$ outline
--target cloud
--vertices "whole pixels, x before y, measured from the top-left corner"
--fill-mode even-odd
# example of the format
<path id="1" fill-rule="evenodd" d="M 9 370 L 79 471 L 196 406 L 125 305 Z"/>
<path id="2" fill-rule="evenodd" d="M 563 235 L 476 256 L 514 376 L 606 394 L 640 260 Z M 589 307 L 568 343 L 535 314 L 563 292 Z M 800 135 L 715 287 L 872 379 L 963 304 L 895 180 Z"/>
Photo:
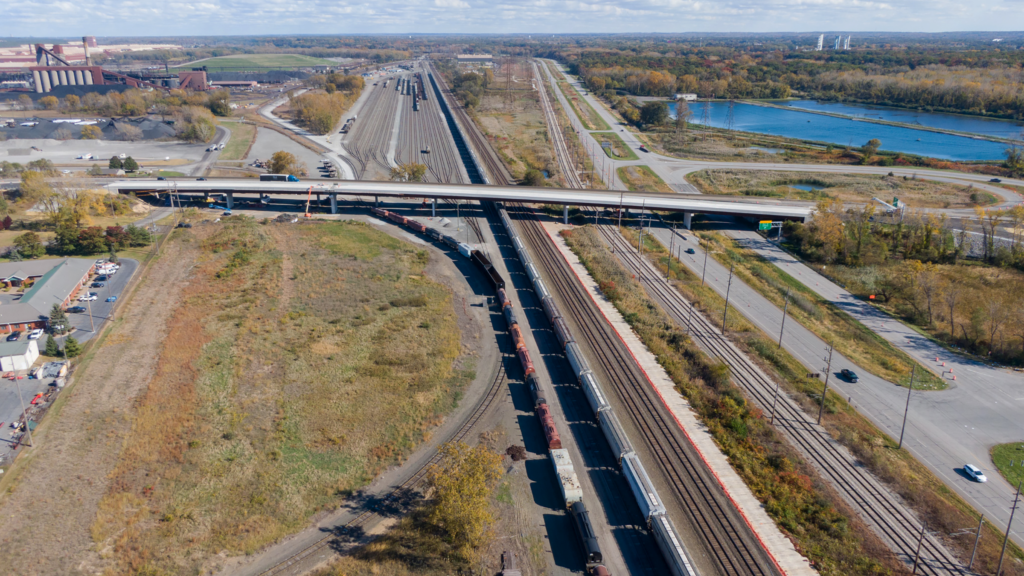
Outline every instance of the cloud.
<path id="1" fill-rule="evenodd" d="M 1024 28 L 1024 12 L 1005 9 L 1024 0 L 981 0 L 967 5 L 960 0 L 503 0 L 484 2 L 477 0 L 265 0 L 186 0 L 178 3 L 149 0 L 97 0 L 87 3 L 73 3 L 67 0 L 4 0 L 0 15 L 9 31 L 36 36 L 82 36 L 312 34 L 444 33 L 535 33 L 748 32 L 842 30 L 938 31 L 1012 29 Z M 991 16 L 996 10 L 1002 12 L 997 20 Z"/>

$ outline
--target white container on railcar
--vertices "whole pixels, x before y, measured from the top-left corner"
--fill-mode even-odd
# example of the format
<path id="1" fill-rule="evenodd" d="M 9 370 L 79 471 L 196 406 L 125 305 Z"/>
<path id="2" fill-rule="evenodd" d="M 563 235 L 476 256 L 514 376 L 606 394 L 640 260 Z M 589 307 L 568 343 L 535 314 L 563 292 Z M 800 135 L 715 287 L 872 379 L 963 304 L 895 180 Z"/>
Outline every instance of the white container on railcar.
<path id="1" fill-rule="evenodd" d="M 598 417 L 599 424 L 610 447 L 618 462 L 627 455 L 635 452 L 619 421 L 616 414 L 612 408 L 608 408 L 599 412 Z"/>
<path id="2" fill-rule="evenodd" d="M 673 576 L 697 576 L 693 566 L 678 534 L 666 514 L 659 514 L 651 517 L 651 527 L 656 540 Z"/>
<path id="3" fill-rule="evenodd" d="M 665 514 L 665 508 L 638 457 L 633 453 L 622 458 L 622 469 L 637 502 L 645 518 L 649 520 L 653 514 Z"/>
<path id="4" fill-rule="evenodd" d="M 556 319 L 562 317 L 557 305 L 549 295 L 548 297 L 541 297 L 541 304 L 550 322 L 553 324 Z"/>
<path id="5" fill-rule="evenodd" d="M 460 254 L 467 258 L 470 258 L 472 253 L 473 249 L 470 245 L 463 243 L 458 243 L 458 250 Z"/>
<path id="6" fill-rule="evenodd" d="M 575 472 L 558 471 L 557 474 L 564 501 L 567 509 L 572 503 L 582 501 L 583 494 L 581 485 Z"/>
<path id="7" fill-rule="evenodd" d="M 593 373 L 588 371 L 583 374 L 580 378 L 581 385 L 589 403 L 596 416 L 601 410 L 610 408 L 610 407 L 596 378 Z"/>
<path id="8" fill-rule="evenodd" d="M 546 286 L 541 279 L 538 278 L 534 283 L 535 290 L 539 298 L 543 301 L 544 298 L 549 298 L 550 294 Z"/>
<path id="9" fill-rule="evenodd" d="M 540 279 L 539 271 L 534 264 L 530 262 L 531 263 L 525 264 L 526 272 L 531 281 L 532 282 L 536 283 L 536 281 Z"/>
<path id="10" fill-rule="evenodd" d="M 550 452 L 550 459 L 556 472 L 560 471 L 567 472 L 574 472 L 574 470 L 568 450 L 564 449 L 552 449 Z"/>
<path id="11" fill-rule="evenodd" d="M 566 344 L 565 349 L 566 355 L 573 369 L 575 375 L 579 378 L 581 377 L 583 373 L 591 371 L 589 365 L 583 355 L 578 345 L 573 341 Z"/>

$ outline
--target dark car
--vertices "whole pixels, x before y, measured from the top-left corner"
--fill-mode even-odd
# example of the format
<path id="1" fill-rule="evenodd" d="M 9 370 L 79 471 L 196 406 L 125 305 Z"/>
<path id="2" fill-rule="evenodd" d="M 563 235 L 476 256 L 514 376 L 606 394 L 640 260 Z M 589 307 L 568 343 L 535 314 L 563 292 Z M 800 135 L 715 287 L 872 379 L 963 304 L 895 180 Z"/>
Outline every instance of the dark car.
<path id="1" fill-rule="evenodd" d="M 232 212 L 229 210 L 227 210 L 223 212 L 221 216 L 223 217 L 227 217 L 232 215 Z"/>
<path id="2" fill-rule="evenodd" d="M 95 281 L 98 282 L 104 282 L 109 280 L 109 277 L 106 275 L 100 275 L 96 277 Z"/>
<path id="3" fill-rule="evenodd" d="M 207 178 L 203 177 L 199 177 L 198 179 L 197 177 L 197 181 L 207 181 Z"/>
<path id="4" fill-rule="evenodd" d="M 12 333 L 7 337 L 7 341 L 17 341 L 20 337 L 21 336 L 21 332 L 20 331 L 16 331 Z"/>
<path id="5" fill-rule="evenodd" d="M 82 313 L 86 312 L 86 308 L 81 306 L 74 306 L 66 309 L 66 312 L 71 313 Z"/>
<path id="6" fill-rule="evenodd" d="M 989 182 L 996 183 L 1001 183 L 1001 179 L 997 178 L 993 178 L 989 180 Z"/>
<path id="7" fill-rule="evenodd" d="M 162 176 L 157 177 L 158 182 L 159 181 L 163 181 L 167 179 L 166 178 Z"/>
<path id="8" fill-rule="evenodd" d="M 92 288 L 101 288 L 105 287 L 105 283 L 103 282 L 93 282 L 91 285 Z"/>
<path id="9" fill-rule="evenodd" d="M 694 254 L 696 253 L 694 249 L 692 248 L 688 248 L 684 251 L 688 254 Z"/>
<path id="10" fill-rule="evenodd" d="M 645 153 L 650 151 L 643 145 L 642 144 L 639 148 L 639 150 L 645 152 Z"/>
<path id="11" fill-rule="evenodd" d="M 842 369 L 840 373 L 841 377 L 852 383 L 855 383 L 859 381 L 859 378 L 857 374 L 851 370 L 847 369 Z"/>

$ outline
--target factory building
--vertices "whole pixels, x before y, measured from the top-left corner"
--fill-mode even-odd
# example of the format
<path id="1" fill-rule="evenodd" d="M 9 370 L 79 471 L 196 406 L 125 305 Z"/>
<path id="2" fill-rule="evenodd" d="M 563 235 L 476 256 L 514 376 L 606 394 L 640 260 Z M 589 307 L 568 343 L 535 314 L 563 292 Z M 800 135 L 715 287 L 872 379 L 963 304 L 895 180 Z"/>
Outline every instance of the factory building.
<path id="1" fill-rule="evenodd" d="M 489 54 L 459 54 L 456 58 L 459 65 L 488 65 L 492 63 L 493 57 Z"/>

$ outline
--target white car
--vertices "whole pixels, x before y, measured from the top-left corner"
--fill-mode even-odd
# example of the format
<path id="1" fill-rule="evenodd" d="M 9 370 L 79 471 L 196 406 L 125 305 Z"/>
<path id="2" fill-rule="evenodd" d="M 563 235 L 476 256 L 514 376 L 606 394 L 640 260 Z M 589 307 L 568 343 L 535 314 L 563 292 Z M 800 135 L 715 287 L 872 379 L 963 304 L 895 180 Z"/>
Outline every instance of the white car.
<path id="1" fill-rule="evenodd" d="M 44 334 L 44 330 L 40 329 L 35 329 L 30 332 L 28 336 L 28 340 L 37 340 Z"/>
<path id="2" fill-rule="evenodd" d="M 83 302 L 91 301 L 95 301 L 98 299 L 98 295 L 95 293 L 89 293 L 78 298 L 78 301 Z"/>
<path id="3" fill-rule="evenodd" d="M 95 157 L 91 154 L 84 154 L 76 157 L 76 159 L 89 160 L 95 159 L 93 158 Z"/>
<path id="4" fill-rule="evenodd" d="M 118 158 L 123 160 L 127 158 L 127 155 L 124 153 L 122 153 L 118 155 Z"/>
<path id="5" fill-rule="evenodd" d="M 973 479 L 979 483 L 983 483 L 987 482 L 987 478 L 981 470 L 975 466 L 970 464 L 965 464 L 963 468 L 965 473 Z"/>

